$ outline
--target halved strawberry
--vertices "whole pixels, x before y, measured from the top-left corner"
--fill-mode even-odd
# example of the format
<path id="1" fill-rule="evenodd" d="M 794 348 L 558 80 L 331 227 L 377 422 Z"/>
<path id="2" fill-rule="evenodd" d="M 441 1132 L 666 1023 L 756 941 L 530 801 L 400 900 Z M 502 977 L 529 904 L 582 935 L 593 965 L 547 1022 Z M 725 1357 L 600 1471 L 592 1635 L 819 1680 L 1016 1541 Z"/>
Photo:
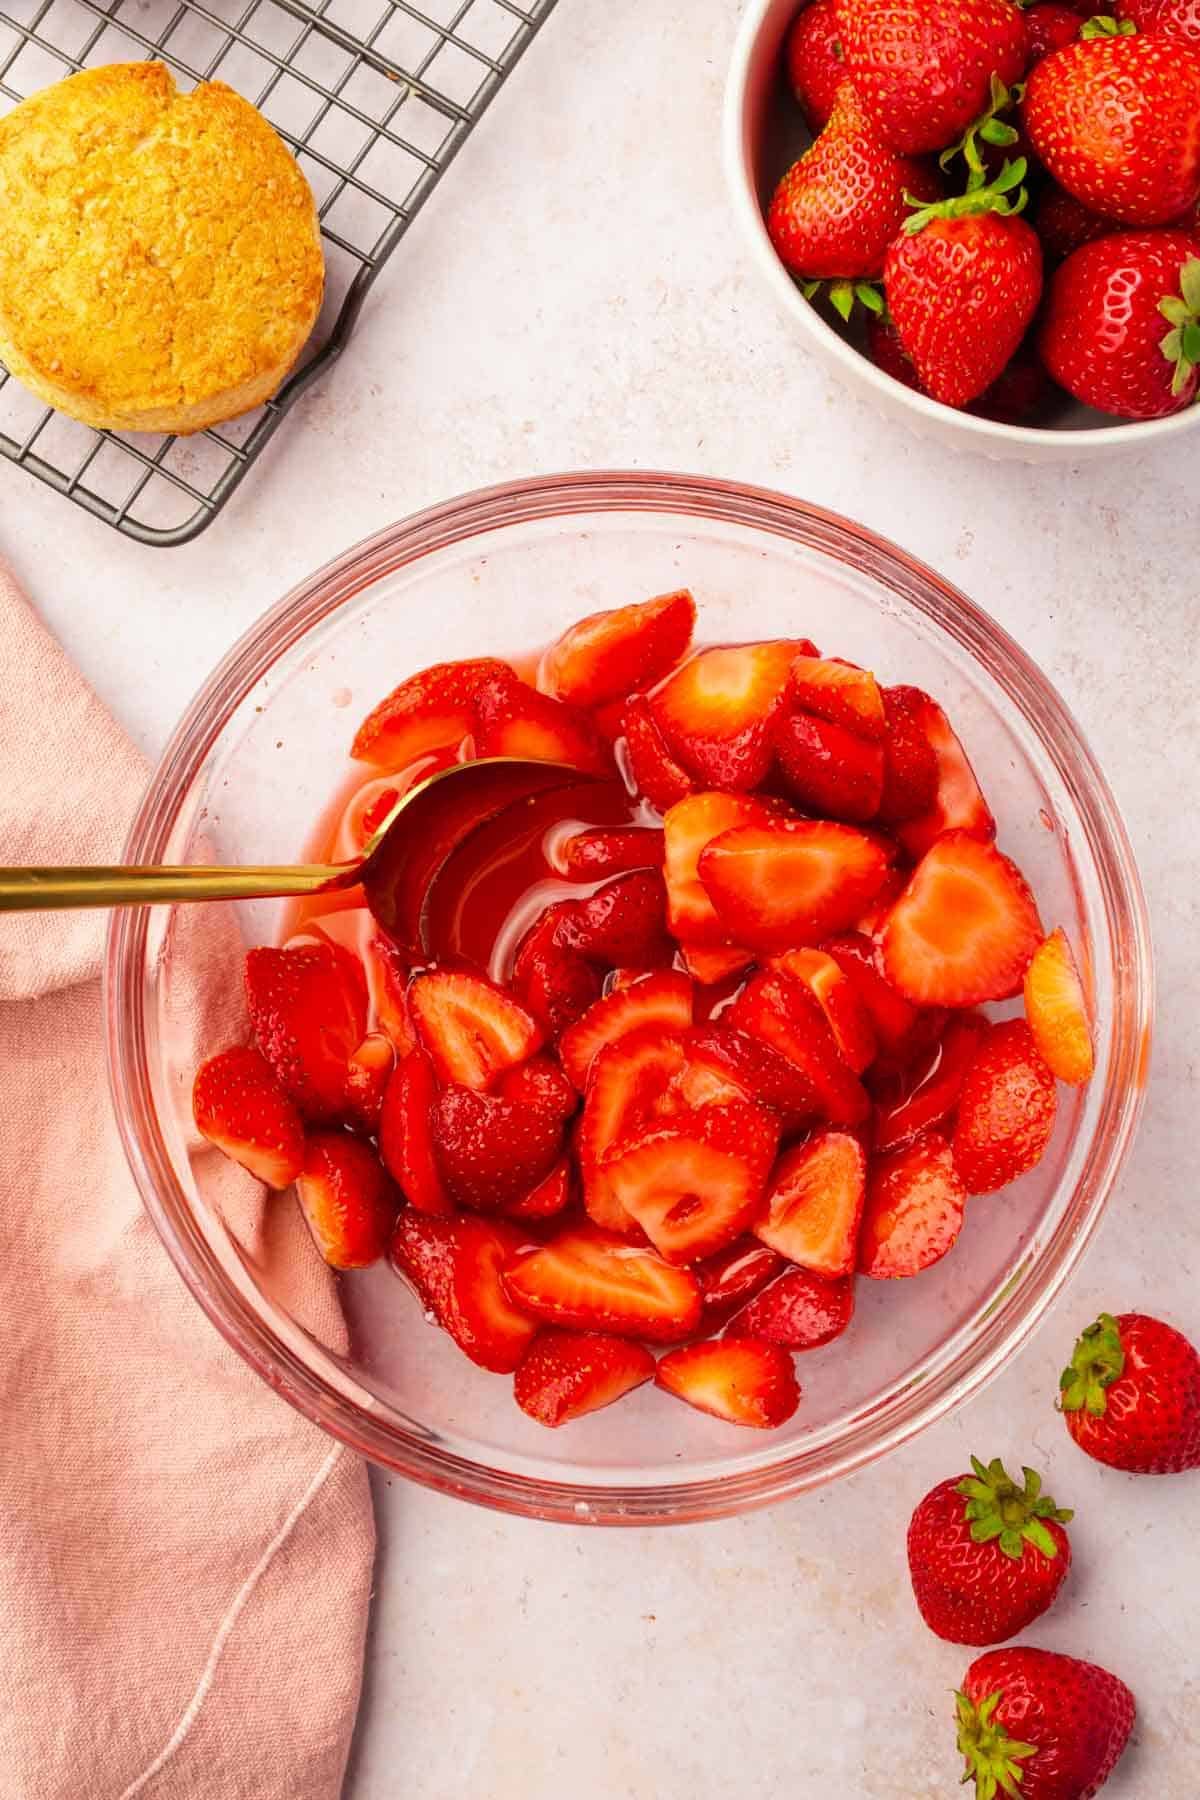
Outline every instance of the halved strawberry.
<path id="1" fill-rule="evenodd" d="M 701 1051 L 695 1058 L 689 1058 L 673 1079 L 657 1110 L 666 1123 L 678 1114 L 690 1114 L 702 1108 L 727 1106 L 733 1103 L 742 1103 L 754 1098 L 745 1079 L 736 1080 L 720 1062 Z"/>
<path id="2" fill-rule="evenodd" d="M 642 870 L 613 878 L 585 899 L 574 902 L 560 920 L 556 936 L 561 947 L 605 968 L 618 966 L 652 968 L 670 962 L 675 950 L 666 932 L 666 892 L 662 876 L 655 870 Z"/>
<path id="3" fill-rule="evenodd" d="M 432 1111 L 438 1089 L 431 1064 L 423 1051 L 418 1049 L 402 1060 L 394 1072 L 384 1094 L 378 1137 L 381 1159 L 413 1208 L 428 1215 L 450 1215 L 456 1210 L 442 1179 L 433 1148 Z"/>
<path id="4" fill-rule="evenodd" d="M 367 1030 L 367 998 L 362 966 L 355 957 L 330 941 L 287 948 L 261 947 L 250 950 L 245 961 L 245 988 L 250 1020 L 257 1046 L 270 1064 L 281 1085 L 306 1119 L 318 1123 L 337 1120 L 344 1112 L 347 1065 Z"/>
<path id="5" fill-rule="evenodd" d="M 534 1321 L 511 1301 L 502 1278 L 504 1270 L 528 1242 L 521 1230 L 505 1221 L 465 1217 L 448 1220 L 432 1219 L 405 1209 L 400 1214 L 392 1240 L 392 1258 L 399 1271 L 410 1279 L 423 1302 L 473 1363 L 495 1373 L 513 1373 L 538 1331 Z"/>
<path id="6" fill-rule="evenodd" d="M 766 1211 L 754 1228 L 755 1235 L 787 1260 L 829 1280 L 849 1274 L 855 1266 L 858 1232 L 865 1199 L 867 1160 L 861 1141 L 850 1132 L 823 1130 L 784 1153 L 774 1169 L 767 1195 Z"/>
<path id="7" fill-rule="evenodd" d="M 914 1276 L 937 1261 L 951 1249 L 960 1232 L 967 1192 L 956 1170 L 950 1146 L 940 1133 L 929 1131 L 904 1149 L 873 1158 L 869 1170 L 867 1196 L 859 1242 L 859 1271 L 875 1280 Z"/>
<path id="8" fill-rule="evenodd" d="M 1035 951 L 1024 978 L 1025 1010 L 1034 1040 L 1044 1061 L 1058 1079 L 1072 1085 L 1087 1083 L 1094 1071 L 1094 1053 L 1088 1007 L 1071 947 L 1063 928 L 1056 928 Z"/>
<path id="9" fill-rule="evenodd" d="M 701 1311 L 699 1287 L 689 1271 L 671 1266 L 653 1251 L 632 1245 L 623 1238 L 590 1225 L 559 1234 L 545 1245 L 511 1263 L 505 1273 L 505 1285 L 514 1303 L 536 1318 L 567 1327 L 602 1331 L 652 1342 L 672 1342 L 690 1335 L 699 1325 Z"/>
<path id="10" fill-rule="evenodd" d="M 838 820 L 866 823 L 878 814 L 884 786 L 884 745 L 868 740 L 847 727 L 802 711 L 780 712 L 773 725 L 773 738 L 779 768 L 790 791 L 807 811 Z"/>
<path id="11" fill-rule="evenodd" d="M 454 1084 L 441 1091 L 433 1105 L 432 1126 L 436 1159 L 447 1188 L 456 1200 L 480 1212 L 494 1212 L 523 1196 L 546 1175 L 563 1150 L 563 1121 L 546 1111 Z"/>
<path id="12" fill-rule="evenodd" d="M 475 695 L 475 750 L 479 758 L 504 757 L 559 763 L 600 776 L 612 776 L 615 772 L 611 752 L 585 713 L 563 702 L 549 697 L 507 673 L 480 684 Z"/>
<path id="13" fill-rule="evenodd" d="M 746 1304 L 731 1320 L 728 1329 L 733 1337 L 759 1339 L 794 1353 L 819 1348 L 843 1334 L 852 1320 L 855 1298 L 853 1277 L 848 1275 L 836 1280 L 825 1280 L 798 1266 L 779 1276 Z"/>
<path id="14" fill-rule="evenodd" d="M 965 831 L 955 830 L 941 835 L 920 861 L 882 931 L 881 948 L 886 975 L 905 997 L 923 1006 L 969 1007 L 1016 993 L 1043 932 L 1034 898 L 1016 865 L 991 845 Z"/>
<path id="15" fill-rule="evenodd" d="M 604 1174 L 619 1205 L 640 1225 L 659 1253 L 672 1263 L 687 1263 L 709 1254 L 741 1236 L 759 1210 L 778 1141 L 778 1124 L 768 1112 L 752 1103 L 739 1100 L 723 1106 L 710 1106 L 689 1114 L 679 1114 L 628 1139 L 605 1161 Z"/>
<path id="16" fill-rule="evenodd" d="M 689 1344 L 669 1352 L 658 1361 L 655 1384 L 703 1412 L 733 1424 L 765 1429 L 780 1426 L 795 1413 L 801 1395 L 790 1355 L 778 1346 L 753 1338 L 725 1338 Z"/>
<path id="17" fill-rule="evenodd" d="M 786 705 L 813 714 L 869 740 L 882 742 L 887 734 L 887 723 L 881 691 L 872 673 L 840 659 L 799 656 L 791 664 L 787 686 Z"/>
<path id="18" fill-rule="evenodd" d="M 193 1114 L 197 1128 L 205 1138 L 270 1188 L 285 1189 L 298 1177 L 303 1163 L 304 1131 L 299 1113 L 282 1089 L 266 1059 L 251 1047 L 232 1047 L 207 1060 L 197 1072 L 193 1087 Z"/>
<path id="19" fill-rule="evenodd" d="M 514 1376 L 514 1395 L 517 1405 L 538 1423 L 553 1428 L 607 1406 L 654 1377 L 655 1357 L 642 1345 L 596 1332 L 541 1331 L 526 1353 Z"/>
<path id="20" fill-rule="evenodd" d="M 462 970 L 433 970 L 415 978 L 409 988 L 409 1009 L 419 1038 L 443 1081 L 483 1090 L 506 1069 L 527 1060 L 542 1045 L 543 1033 L 535 1018 L 514 997 L 485 978 Z"/>
<path id="21" fill-rule="evenodd" d="M 571 1158 L 563 1157 L 539 1183 L 526 1194 L 506 1204 L 502 1209 L 506 1216 L 519 1220 L 537 1220 L 555 1216 L 566 1209 L 572 1198 L 574 1184 Z"/>
<path id="22" fill-rule="evenodd" d="M 306 1140 L 302 1170 L 296 1183 L 299 1202 L 314 1242 L 325 1261 L 335 1269 L 367 1268 L 385 1253 L 400 1201 L 374 1150 L 345 1132 L 315 1132 Z"/>
<path id="23" fill-rule="evenodd" d="M 895 823 L 928 813 L 937 799 L 939 773 L 938 760 L 925 730 L 926 710 L 931 703 L 922 690 L 911 686 L 897 686 L 880 690 L 886 725 L 884 783 L 878 815 L 881 820 Z"/>
<path id="24" fill-rule="evenodd" d="M 876 1067 L 898 1068 L 906 1065 L 913 1057 L 938 1039 L 945 1019 L 943 1008 L 921 1013 L 884 976 L 879 948 L 860 933 L 849 933 L 826 941 L 823 947 L 852 982 L 870 1018 L 878 1044 Z"/>
<path id="25" fill-rule="evenodd" d="M 772 970 L 752 977 L 728 1013 L 729 1023 L 782 1056 L 800 1072 L 815 1102 L 816 1109 L 832 1124 L 855 1125 L 869 1116 L 869 1099 L 860 1081 L 842 1059 L 821 1010 L 804 985 L 780 971 Z"/>
<path id="26" fill-rule="evenodd" d="M 570 627 L 544 654 L 538 676 L 539 686 L 546 692 L 581 706 L 594 707 L 646 688 L 664 676 L 685 653 L 691 641 L 695 620 L 695 602 L 687 589 L 590 615 Z"/>
<path id="27" fill-rule="evenodd" d="M 829 952 L 808 947 L 787 952 L 772 960 L 772 966 L 802 982 L 815 998 L 829 1025 L 842 1058 L 855 1073 L 861 1073 L 874 1059 L 878 1046 L 871 1017 L 855 984 Z"/>
<path id="28" fill-rule="evenodd" d="M 653 1112 L 685 1061 L 681 1038 L 665 1034 L 658 1025 L 627 1034 L 598 1052 L 591 1065 L 578 1142 L 585 1208 L 594 1222 L 611 1230 L 629 1232 L 637 1228 L 613 1195 L 603 1164 L 614 1144 L 631 1135 Z"/>
<path id="29" fill-rule="evenodd" d="M 791 663 L 797 655 L 813 654 L 813 646 L 804 640 L 777 640 L 709 648 L 696 654 L 661 685 L 651 697 L 651 712 L 672 753 L 687 770 L 713 788 L 740 791 L 753 789 L 765 778 L 772 759 L 770 724 L 781 700 Z"/>
<path id="30" fill-rule="evenodd" d="M 664 838 L 661 830 L 642 827 L 623 829 L 592 828 L 574 834 L 557 844 L 554 853 L 556 865 L 568 879 L 593 881 L 598 878 L 634 870 L 661 869 L 664 861 Z"/>
<path id="31" fill-rule="evenodd" d="M 1043 1155 L 1053 1131 L 1057 1108 L 1056 1081 L 1039 1052 L 1029 1025 L 1019 1018 L 989 1027 L 962 1082 L 952 1143 L 955 1167 L 968 1192 L 976 1194 L 997 1191 L 1034 1167 Z"/>
<path id="32" fill-rule="evenodd" d="M 506 1099 L 539 1109 L 563 1121 L 571 1117 L 578 1105 L 578 1095 L 552 1055 L 540 1054 L 528 1062 L 506 1070 L 499 1078 L 496 1085 L 496 1093 Z"/>
<path id="33" fill-rule="evenodd" d="M 734 946 L 704 947 L 687 943 L 680 948 L 686 969 L 695 982 L 703 986 L 716 986 L 750 967 L 755 959 L 755 952 Z"/>
<path id="34" fill-rule="evenodd" d="M 774 808 L 759 797 L 708 792 L 692 795 L 671 807 L 664 817 L 665 872 L 668 900 L 668 921 L 671 932 L 686 944 L 727 947 L 727 933 L 699 876 L 700 856 L 716 837 L 738 825 L 768 823 L 774 816 Z"/>
<path id="35" fill-rule="evenodd" d="M 407 961 L 396 946 L 379 934 L 367 937 L 362 949 L 362 958 L 367 982 L 370 1014 L 373 1027 L 386 1034 L 400 1057 L 408 1054 L 417 1044 L 408 1007 L 407 990 L 411 972 Z"/>
<path id="36" fill-rule="evenodd" d="M 396 1062 L 396 1053 L 389 1038 L 381 1033 L 372 1033 L 366 1036 L 348 1063 L 345 1094 L 347 1117 L 369 1132 L 375 1133 L 379 1126 L 384 1096 Z"/>
<path id="37" fill-rule="evenodd" d="M 785 1268 L 785 1263 L 776 1253 L 753 1237 L 743 1237 L 696 1264 L 694 1273 L 700 1286 L 703 1311 L 702 1329 L 710 1333 L 725 1322 L 747 1301 Z"/>
<path id="38" fill-rule="evenodd" d="M 603 981 L 600 970 L 575 952 L 567 950 L 559 939 L 559 926 L 574 908 L 573 901 L 550 907 L 522 940 L 513 966 L 512 983 L 514 991 L 548 1036 L 555 1037 L 578 1019 L 600 995 Z"/>
<path id="39" fill-rule="evenodd" d="M 987 842 L 995 837 L 995 822 L 965 753 L 941 706 L 924 694 L 914 708 L 916 720 L 936 761 L 937 781 L 935 797 L 928 811 L 901 822 L 898 834 L 910 857 L 921 857 L 943 832 L 959 829 Z"/>
<path id="40" fill-rule="evenodd" d="M 931 1127 L 944 1127 L 956 1108 L 965 1075 L 989 1028 L 986 1020 L 973 1012 L 951 1017 L 940 1040 L 906 1069 L 886 1076 L 874 1087 L 875 1105 L 873 1144 L 876 1151 L 883 1152 L 902 1148 Z"/>
<path id="41" fill-rule="evenodd" d="M 603 1047 L 642 1027 L 657 1026 L 674 1035 L 687 1028 L 692 1022 L 692 985 L 687 975 L 675 970 L 662 970 L 648 975 L 630 985 L 615 990 L 598 1000 L 577 1023 L 564 1033 L 559 1047 L 564 1069 L 576 1088 L 583 1091 L 594 1058 Z"/>
<path id="42" fill-rule="evenodd" d="M 693 791 L 697 784 L 672 756 L 651 712 L 649 701 L 643 696 L 635 696 L 626 703 L 622 721 L 625 755 L 633 788 L 662 814 Z"/>
<path id="43" fill-rule="evenodd" d="M 878 840 L 846 825 L 818 820 L 775 819 L 765 824 L 739 825 L 722 833 L 705 847 L 699 858 L 699 876 L 730 939 L 765 951 L 779 951 L 814 943 L 853 924 L 886 878 L 888 857 Z"/>
<path id="44" fill-rule="evenodd" d="M 908 884 L 909 872 L 907 868 L 892 866 L 879 890 L 864 912 L 856 922 L 855 932 L 872 939 L 882 928 L 893 905 Z"/>
<path id="45" fill-rule="evenodd" d="M 351 757 L 390 771 L 399 770 L 430 751 L 457 744 L 475 729 L 474 699 L 482 684 L 495 679 L 514 681 L 515 675 L 508 665 L 492 657 L 436 664 L 405 680 L 377 705 L 360 726 L 351 747 Z"/>
<path id="46" fill-rule="evenodd" d="M 709 1092 L 715 1092 L 717 1083 L 733 1083 L 744 1098 L 755 1100 L 780 1114 L 788 1125 L 818 1109 L 818 1095 L 809 1078 L 789 1059 L 755 1036 L 739 1029 L 727 1016 L 718 1021 L 700 1025 L 683 1038 L 686 1067 L 694 1073 L 688 1084 L 678 1075 L 675 1085 L 695 1094 L 702 1091 L 696 1080 L 697 1072 L 709 1076 Z"/>

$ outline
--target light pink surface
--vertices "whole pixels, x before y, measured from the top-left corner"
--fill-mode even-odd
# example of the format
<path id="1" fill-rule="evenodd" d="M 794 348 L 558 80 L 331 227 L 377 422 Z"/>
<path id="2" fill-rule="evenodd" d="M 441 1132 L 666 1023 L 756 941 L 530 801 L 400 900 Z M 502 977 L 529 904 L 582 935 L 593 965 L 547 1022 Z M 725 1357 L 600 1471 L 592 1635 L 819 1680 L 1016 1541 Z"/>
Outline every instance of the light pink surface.
<path id="1" fill-rule="evenodd" d="M 81 913 L 0 918 L 0 1256 L 6 1279 L 0 1331 L 0 1793 L 15 1800 L 331 1800 L 341 1785 L 358 1696 L 374 1540 L 364 1465 L 269 1394 L 213 1332 L 185 1290 L 140 1207 L 112 1122 L 104 1067 L 99 976 L 106 914 Z M 0 634 L 6 670 L 0 693 L 0 862 L 115 862 L 146 774 L 138 757 L 0 568 Z M 277 1287 L 329 1342 L 341 1331 L 332 1281 L 293 1235 L 298 1226 L 290 1200 L 259 1237 L 278 1257 Z M 225 924 L 198 908 L 187 928 L 212 931 L 211 981 L 197 998 L 196 1027 L 239 1029 L 240 983 Z M 257 1190 L 232 1170 L 229 1200 L 248 1235 L 258 1231 Z"/>

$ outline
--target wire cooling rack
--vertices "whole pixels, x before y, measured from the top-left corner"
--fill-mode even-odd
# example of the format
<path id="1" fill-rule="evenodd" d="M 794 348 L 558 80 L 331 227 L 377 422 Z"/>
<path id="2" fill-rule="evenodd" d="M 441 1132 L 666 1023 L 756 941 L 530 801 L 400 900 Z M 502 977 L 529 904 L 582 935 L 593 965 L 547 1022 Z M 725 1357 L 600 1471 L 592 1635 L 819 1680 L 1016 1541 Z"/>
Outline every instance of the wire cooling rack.
<path id="1" fill-rule="evenodd" d="M 182 544 L 205 528 L 237 487 L 305 387 L 342 351 L 374 278 L 557 0 L 279 0 L 0 0 L 0 114 L 36 90 L 82 68 L 148 56 L 166 61 L 183 89 L 205 79 L 222 79 L 256 104 L 294 151 L 315 193 L 321 216 L 327 279 L 325 303 L 305 361 L 271 402 L 243 418 L 185 438 L 97 432 L 41 405 L 0 367 L 0 452 L 127 536 L 151 544 Z"/>

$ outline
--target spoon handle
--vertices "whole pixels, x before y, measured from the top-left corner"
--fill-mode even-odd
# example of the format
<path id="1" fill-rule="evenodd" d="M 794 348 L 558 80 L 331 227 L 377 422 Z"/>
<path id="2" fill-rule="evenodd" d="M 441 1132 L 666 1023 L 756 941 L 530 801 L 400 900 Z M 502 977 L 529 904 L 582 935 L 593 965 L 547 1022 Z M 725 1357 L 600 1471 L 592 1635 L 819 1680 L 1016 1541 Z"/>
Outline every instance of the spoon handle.
<path id="1" fill-rule="evenodd" d="M 219 867 L 197 866 L 104 866 L 0 868 L 0 912 L 66 909 L 162 903 L 303 896 L 352 886 L 358 877 L 361 864 L 337 865 Z"/>

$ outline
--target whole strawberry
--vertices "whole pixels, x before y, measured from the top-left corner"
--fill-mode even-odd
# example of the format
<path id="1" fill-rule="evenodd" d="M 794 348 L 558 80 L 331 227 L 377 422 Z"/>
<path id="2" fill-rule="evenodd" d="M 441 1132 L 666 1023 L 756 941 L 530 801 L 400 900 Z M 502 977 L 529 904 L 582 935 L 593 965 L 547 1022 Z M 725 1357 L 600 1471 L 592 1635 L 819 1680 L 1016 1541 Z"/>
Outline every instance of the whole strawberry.
<path id="1" fill-rule="evenodd" d="M 1029 69 L 1049 54 L 1075 41 L 1081 29 L 1080 17 L 1074 9 L 1051 0 L 1040 0 L 1039 4 L 1030 7 L 1025 14 L 1027 37 L 1027 62 Z"/>
<path id="2" fill-rule="evenodd" d="M 1174 37 L 1200 45 L 1200 0 L 1118 0 L 1114 9 L 1117 19 L 1131 21 L 1139 32 L 1149 35 Z"/>
<path id="3" fill-rule="evenodd" d="M 943 403 L 960 408 L 984 392 L 1013 356 L 1038 306 L 1042 288 L 1042 253 L 1035 231 L 1016 215 L 1025 199 L 1022 189 L 1015 201 L 1009 196 L 1024 174 L 1025 162 L 1018 158 L 994 183 L 916 212 L 890 246 L 884 264 L 884 284 L 889 311 L 926 391 Z"/>
<path id="4" fill-rule="evenodd" d="M 924 1622 L 936 1635 L 953 1643 L 995 1645 L 1021 1632 L 1051 1606 L 1070 1569 L 1071 1549 L 1064 1525 L 1074 1516 L 1041 1492 L 1041 1478 L 1029 1468 L 1024 1468 L 1025 1486 L 1018 1487 L 997 1459 L 987 1466 L 972 1457 L 973 1473 L 942 1482 L 921 1501 L 910 1520 L 907 1543 L 910 1574 L 917 1604 Z"/>
<path id="5" fill-rule="evenodd" d="M 1091 1800 L 1110 1776 L 1127 1743 L 1135 1718 L 1135 1699 L 1126 1685 L 1103 1668 L 1068 1656 L 1020 1646 L 988 1652 L 971 1663 L 957 1698 L 958 1746 L 966 1761 L 963 1783 L 974 1780 L 976 1800 L 994 1800 L 997 1795 L 1019 1796 L 1019 1800 Z"/>
<path id="6" fill-rule="evenodd" d="M 952 143 L 987 106 L 993 77 L 1008 85 L 1018 80 L 1026 67 L 1026 27 L 1020 9 L 1009 0 L 837 0 L 837 16 L 847 70 L 882 136 L 897 149 L 913 155 L 942 149 Z"/>
<path id="7" fill-rule="evenodd" d="M 1092 209 L 1130 224 L 1151 225 L 1171 222 L 1193 205 L 1200 191 L 1200 47 L 1154 36 L 1087 35 L 1043 58 L 1030 73 L 1022 109 L 1025 125 L 1036 153 L 1059 184 Z"/>
<path id="8" fill-rule="evenodd" d="M 1085 404 L 1120 417 L 1150 419 L 1179 411 L 1196 397 L 1200 359 L 1200 237 L 1177 229 L 1139 233 L 1117 232 L 1077 248 L 1052 275 L 1038 338 L 1039 353 L 1052 378 Z"/>
<path id="9" fill-rule="evenodd" d="M 814 135 L 823 130 L 832 113 L 838 91 L 847 77 L 838 31 L 834 0 L 813 0 L 797 17 L 788 35 L 785 52 L 788 80 L 810 130 Z"/>
<path id="10" fill-rule="evenodd" d="M 1037 197 L 1035 214 L 1031 220 L 1041 240 L 1044 254 L 1048 260 L 1059 262 L 1083 245 L 1122 229 L 1121 223 L 1092 210 L 1055 183 L 1049 182 Z"/>
<path id="11" fill-rule="evenodd" d="M 894 152 L 879 136 L 853 88 L 843 82 L 827 126 L 780 182 L 769 208 L 767 224 L 772 243 L 788 270 L 806 279 L 871 277 L 880 274 L 887 247 L 907 216 L 906 190 L 920 199 L 935 199 L 941 191 L 935 177 L 923 166 Z"/>
<path id="12" fill-rule="evenodd" d="M 1167 1324 L 1141 1313 L 1103 1315 L 1082 1334 L 1060 1383 L 1060 1404 L 1071 1436 L 1094 1460 L 1134 1474 L 1171 1474 L 1200 1467 L 1200 1356 L 1188 1339 Z"/>

